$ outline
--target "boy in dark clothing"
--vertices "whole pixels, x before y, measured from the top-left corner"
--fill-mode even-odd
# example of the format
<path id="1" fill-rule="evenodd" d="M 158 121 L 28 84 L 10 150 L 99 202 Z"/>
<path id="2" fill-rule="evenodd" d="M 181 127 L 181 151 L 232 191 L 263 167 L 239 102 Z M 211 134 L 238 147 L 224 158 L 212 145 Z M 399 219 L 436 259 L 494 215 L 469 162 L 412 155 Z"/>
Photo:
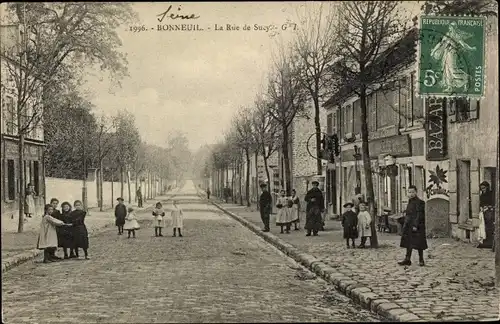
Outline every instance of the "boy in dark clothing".
<path id="1" fill-rule="evenodd" d="M 263 183 L 264 184 L 261 184 L 262 193 L 260 196 L 259 203 L 261 218 L 263 222 L 264 226 L 264 232 L 269 232 L 270 230 L 269 224 L 270 220 L 270 215 L 272 207 L 272 197 L 270 193 L 267 188 L 267 184 Z"/>
<path id="2" fill-rule="evenodd" d="M 352 243 L 352 247 L 355 248 L 355 240 L 358 236 L 357 223 L 358 223 L 357 214 L 351 209 L 355 206 L 352 202 L 348 202 L 342 206 L 347 209 L 342 215 L 343 236 L 346 240 L 347 248 L 350 248 L 349 239 L 351 239 Z"/>
<path id="3" fill-rule="evenodd" d="M 125 219 L 127 215 L 127 211 L 126 207 L 124 203 L 124 199 L 120 197 L 118 198 L 117 199 L 118 203 L 115 208 L 115 224 L 118 228 L 118 235 L 122 235 L 123 233 L 123 227 L 125 223 Z"/>

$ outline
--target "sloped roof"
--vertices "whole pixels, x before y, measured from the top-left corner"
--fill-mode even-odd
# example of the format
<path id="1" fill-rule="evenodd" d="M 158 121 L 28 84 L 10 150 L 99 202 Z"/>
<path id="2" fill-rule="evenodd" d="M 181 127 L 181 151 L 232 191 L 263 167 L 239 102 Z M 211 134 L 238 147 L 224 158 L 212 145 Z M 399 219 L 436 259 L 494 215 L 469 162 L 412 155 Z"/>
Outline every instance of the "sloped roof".
<path id="1" fill-rule="evenodd" d="M 368 75 L 367 79 L 374 83 L 382 76 L 398 70 L 400 68 L 416 61 L 415 52 L 416 54 L 416 42 L 418 38 L 418 29 L 412 28 L 407 34 L 392 45 L 389 48 L 379 55 L 378 59 L 373 63 L 379 68 L 373 69 L 368 68 L 369 71 L 374 71 L 373 75 Z M 348 84 L 344 84 L 339 87 L 332 97 L 325 102 L 322 106 L 325 107 L 339 104 L 343 102 L 348 98 L 353 95 L 353 87 Z"/>

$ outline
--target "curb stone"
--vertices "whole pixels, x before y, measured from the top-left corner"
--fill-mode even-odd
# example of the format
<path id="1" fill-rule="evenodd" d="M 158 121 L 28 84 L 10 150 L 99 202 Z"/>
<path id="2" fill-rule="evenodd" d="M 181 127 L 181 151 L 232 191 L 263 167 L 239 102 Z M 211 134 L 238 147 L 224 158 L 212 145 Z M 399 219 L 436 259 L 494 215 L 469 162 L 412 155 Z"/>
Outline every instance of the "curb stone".
<path id="1" fill-rule="evenodd" d="M 6 258 L 2 260 L 2 274 L 6 273 L 7 271 L 39 256 L 43 254 L 43 250 L 33 249 L 21 253 L 11 257 Z M 103 230 L 108 228 L 114 224 L 107 224 L 102 227 L 90 229 L 89 232 L 89 236 L 91 237 L 98 234 Z M 145 208 L 142 210 L 147 210 L 153 208 L 154 204 Z M 167 200 L 172 196 L 173 195 L 167 196 Z"/>
<path id="2" fill-rule="evenodd" d="M 301 251 L 292 245 L 283 241 L 279 238 L 272 234 L 264 232 L 258 227 L 247 220 L 233 213 L 228 211 L 217 203 L 212 201 L 207 201 L 223 212 L 242 224 L 292 258 L 297 262 L 303 265 L 328 282 L 334 285 L 340 292 L 349 297 L 352 301 L 366 309 L 375 313 L 391 321 L 404 322 L 419 321 L 420 317 L 410 312 L 406 309 L 386 299 L 377 299 L 378 295 L 372 292 L 371 288 L 361 286 L 360 284 L 319 260 L 313 256 Z"/>

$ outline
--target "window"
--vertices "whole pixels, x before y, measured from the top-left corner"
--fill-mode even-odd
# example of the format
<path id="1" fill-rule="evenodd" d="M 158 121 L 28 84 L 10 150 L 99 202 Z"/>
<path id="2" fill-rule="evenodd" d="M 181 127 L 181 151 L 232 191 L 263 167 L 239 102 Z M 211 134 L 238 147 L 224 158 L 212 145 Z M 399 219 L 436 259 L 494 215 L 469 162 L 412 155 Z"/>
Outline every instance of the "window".
<path id="1" fill-rule="evenodd" d="M 338 124 L 337 121 L 338 111 L 334 111 L 336 112 L 332 113 L 332 133 L 337 133 L 338 130 L 337 129 Z"/>
<path id="2" fill-rule="evenodd" d="M 14 135 L 15 133 L 16 120 L 15 119 L 15 110 L 14 99 L 11 97 L 6 96 L 4 102 L 4 110 L 3 108 L 4 113 L 5 130 L 6 134 L 10 135 Z"/>
<path id="3" fill-rule="evenodd" d="M 8 194 L 7 196 L 8 200 L 15 200 L 16 196 L 15 194 L 16 190 L 15 169 L 14 164 L 14 160 L 7 160 L 7 189 Z"/>
<path id="4" fill-rule="evenodd" d="M 405 77 L 400 80 L 399 91 L 400 110 L 401 126 L 412 126 L 413 124 L 412 98 L 412 94 L 411 75 L 410 78 Z"/>
<path id="5" fill-rule="evenodd" d="M 416 120 L 423 119 L 424 117 L 424 106 L 423 99 L 417 97 L 417 92 L 414 85 L 415 79 L 415 72 L 412 72 L 410 76 L 411 78 L 410 87 L 411 85 L 412 101 L 412 105 L 411 109 L 413 118 L 413 122 Z"/>
<path id="6" fill-rule="evenodd" d="M 38 196 L 40 193 L 40 181 L 39 177 L 40 173 L 39 167 L 39 163 L 38 161 L 34 161 L 33 164 L 33 174 L 34 182 L 33 182 L 35 190 Z"/>
<path id="7" fill-rule="evenodd" d="M 360 134 L 361 132 L 361 100 L 359 99 L 353 103 L 353 133 L 356 134 Z"/>
<path id="8" fill-rule="evenodd" d="M 369 132 L 374 132 L 377 128 L 377 101 L 376 94 L 374 91 L 373 93 L 367 96 L 367 110 L 368 128 Z"/>
<path id="9" fill-rule="evenodd" d="M 333 132 L 333 113 L 331 113 L 327 115 L 327 132 L 328 134 L 332 134 Z"/>
<path id="10" fill-rule="evenodd" d="M 379 91 L 376 96 L 377 100 L 377 128 L 382 128 L 388 126 L 393 125 L 397 122 L 399 117 L 398 114 L 398 106 L 395 106 L 394 103 L 395 99 L 394 98 L 397 92 L 393 90 L 386 91 Z"/>
<path id="11" fill-rule="evenodd" d="M 345 121 L 344 125 L 345 129 L 345 134 L 353 133 L 353 110 L 351 105 L 348 105 L 343 108 L 343 109 L 345 113 Z"/>
<path id="12" fill-rule="evenodd" d="M 450 118 L 450 122 L 463 122 L 477 119 L 480 106 L 480 100 L 473 100 L 465 98 L 455 98 L 447 100 L 448 109 Z"/>

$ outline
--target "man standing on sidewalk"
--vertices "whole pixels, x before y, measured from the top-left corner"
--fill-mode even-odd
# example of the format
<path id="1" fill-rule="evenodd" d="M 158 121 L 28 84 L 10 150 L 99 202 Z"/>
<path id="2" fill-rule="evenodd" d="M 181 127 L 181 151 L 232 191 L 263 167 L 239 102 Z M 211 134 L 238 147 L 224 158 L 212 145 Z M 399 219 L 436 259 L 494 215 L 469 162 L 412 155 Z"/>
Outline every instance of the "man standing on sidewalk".
<path id="1" fill-rule="evenodd" d="M 141 208 L 143 207 L 143 203 L 141 187 L 139 186 L 136 193 L 137 198 L 138 202 L 138 207 Z"/>
<path id="2" fill-rule="evenodd" d="M 270 219 L 270 215 L 272 207 L 272 197 L 270 193 L 267 188 L 267 184 L 263 183 L 260 186 L 262 190 L 262 194 L 260 196 L 259 203 L 261 218 L 263 222 L 264 226 L 264 232 L 269 232 L 270 230 L 270 225 L 269 227 Z"/>
<path id="3" fill-rule="evenodd" d="M 424 267 L 423 251 L 427 249 L 428 247 L 426 239 L 425 218 L 425 202 L 417 196 L 417 190 L 416 186 L 412 185 L 408 187 L 408 193 L 409 199 L 405 213 L 405 217 L 402 232 L 400 247 L 406 248 L 406 256 L 404 260 L 398 263 L 401 265 L 411 265 L 411 257 L 413 249 L 417 249 L 419 256 L 419 265 Z"/>
<path id="4" fill-rule="evenodd" d="M 307 204 L 306 209 L 306 221 L 305 228 L 307 232 L 306 236 L 311 236 L 311 230 L 314 236 L 318 236 L 318 231 L 323 227 L 323 221 L 322 214 L 325 208 L 324 203 L 324 197 L 322 192 L 319 188 L 319 181 L 312 181 L 312 188 L 308 191 L 306 195 L 305 200 Z"/>

